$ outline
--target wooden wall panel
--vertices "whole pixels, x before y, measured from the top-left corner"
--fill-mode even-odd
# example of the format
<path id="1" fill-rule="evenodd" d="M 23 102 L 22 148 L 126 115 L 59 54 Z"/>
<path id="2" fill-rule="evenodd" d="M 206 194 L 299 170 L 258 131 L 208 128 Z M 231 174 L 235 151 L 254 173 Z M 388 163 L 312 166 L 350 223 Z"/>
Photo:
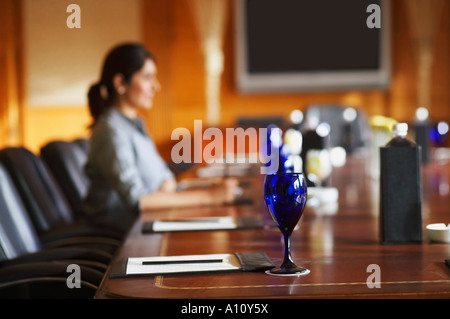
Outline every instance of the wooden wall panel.
<path id="1" fill-rule="evenodd" d="M 393 65 L 394 69 L 388 102 L 388 107 L 385 114 L 404 121 L 410 121 L 416 109 L 421 106 L 418 102 L 417 77 L 417 62 L 411 37 L 410 22 L 406 13 L 406 0 L 401 1 L 392 1 L 393 11 Z M 440 18 L 433 55 L 433 62 L 431 74 L 431 105 L 426 106 L 430 111 L 430 116 L 437 120 L 443 120 L 450 121 L 450 61 L 449 56 L 450 45 L 449 41 L 450 35 L 450 21 L 449 17 L 450 5 L 450 1 L 446 0 Z"/>
<path id="2" fill-rule="evenodd" d="M 193 128 L 194 120 L 203 120 L 206 124 L 205 85 L 205 77 L 202 54 L 192 15 L 187 0 L 144 0 L 142 4 L 142 41 L 157 56 L 159 77 L 163 90 L 156 95 L 153 108 L 149 111 L 141 112 L 147 121 L 151 133 L 165 158 L 169 157 L 171 147 L 174 143 L 170 138 L 172 131 L 178 127 Z M 314 103 L 338 103 L 363 108 L 369 116 L 379 114 L 393 117 L 401 121 L 410 121 L 417 107 L 416 68 L 410 38 L 409 23 L 404 0 L 392 1 L 392 23 L 393 27 L 392 42 L 392 83 L 390 89 L 385 91 L 381 90 L 274 94 L 241 94 L 235 90 L 234 77 L 233 17 L 229 15 L 224 43 L 225 65 L 221 87 L 221 127 L 233 126 L 237 119 L 242 116 L 282 115 L 287 117 L 294 108 L 304 109 L 308 105 Z M 69 106 L 58 110 L 43 107 L 24 111 L 24 125 L 21 130 L 25 137 L 24 144 L 33 149 L 38 149 L 41 143 L 57 136 L 58 131 L 61 137 L 85 133 L 85 124 L 90 123 L 86 108 L 76 110 Z M 446 0 L 437 35 L 432 75 L 430 117 L 450 121 L 450 63 L 448 58 L 450 47 L 450 29 L 449 20 L 450 0 Z M 75 126 L 71 119 L 78 119 L 79 125 Z M 4 93 L 0 93 L 0 97 L 4 98 Z"/>
<path id="3" fill-rule="evenodd" d="M 153 0 L 147 0 L 142 2 L 142 26 L 143 42 L 146 46 L 155 56 L 157 60 L 157 74 L 161 87 L 161 91 L 156 94 L 154 100 L 153 105 L 151 110 L 142 111 L 141 114 L 145 119 L 150 132 L 156 144 L 162 149 L 170 135 L 173 119 L 173 107 L 172 70 L 173 66 L 172 61 L 172 56 L 175 32 L 173 27 L 174 19 L 173 13 L 174 5 L 174 0 L 167 0 L 163 1 Z M 166 152 L 162 150 L 164 157 L 166 157 Z"/>
<path id="4" fill-rule="evenodd" d="M 411 35 L 404 0 L 392 1 L 392 78 L 391 87 L 387 90 L 352 90 L 348 91 L 277 94 L 241 94 L 235 90 L 234 75 L 233 17 L 229 15 L 224 46 L 225 66 L 222 78 L 221 99 L 221 127 L 233 127 L 239 117 L 250 116 L 273 116 L 279 115 L 287 117 L 294 108 L 305 109 L 308 105 L 316 103 L 334 103 L 363 108 L 368 115 L 383 115 L 393 117 L 400 121 L 412 121 L 417 106 L 416 68 L 411 46 Z M 148 19 L 144 26 L 146 34 L 154 34 L 165 30 L 167 37 L 159 38 L 159 41 L 145 41 L 150 46 L 161 48 L 159 56 L 163 55 L 164 63 L 160 65 L 161 79 L 164 91 L 158 94 L 164 96 L 164 110 L 157 111 L 161 105 L 156 106 L 148 115 L 155 123 L 164 112 L 166 119 L 168 115 L 170 119 L 165 121 L 168 125 L 164 127 L 159 126 L 158 137 L 158 145 L 167 158 L 171 148 L 170 134 L 175 127 L 193 128 L 194 119 L 206 121 L 206 110 L 204 93 L 205 81 L 203 62 L 192 16 L 186 0 L 178 1 L 171 0 L 162 5 L 158 0 L 151 0 L 147 2 L 147 12 L 164 10 L 165 21 Z M 449 77 L 450 73 L 449 60 L 449 5 L 450 1 L 446 0 L 445 8 L 436 42 L 435 59 L 432 74 L 432 82 L 430 116 L 435 119 L 450 121 Z M 155 104 L 162 103 L 157 100 Z M 169 109 L 171 114 L 166 114 Z"/>
<path id="5" fill-rule="evenodd" d="M 21 1 L 9 0 L 1 0 L 0 3 L 0 147 L 15 145 L 22 143 L 21 129 L 20 131 L 21 119 L 20 106 L 22 98 L 21 77 L 22 71 L 21 56 L 22 52 L 21 41 Z"/>

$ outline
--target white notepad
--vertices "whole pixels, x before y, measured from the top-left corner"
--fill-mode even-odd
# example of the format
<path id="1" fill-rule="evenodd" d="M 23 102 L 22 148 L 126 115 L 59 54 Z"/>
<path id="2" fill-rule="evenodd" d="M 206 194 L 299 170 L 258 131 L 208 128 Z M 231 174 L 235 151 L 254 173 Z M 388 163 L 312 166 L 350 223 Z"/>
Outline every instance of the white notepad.
<path id="1" fill-rule="evenodd" d="M 207 230 L 217 230 L 236 229 L 237 225 L 235 219 L 231 217 L 217 217 L 213 218 L 209 218 L 195 219 L 186 220 L 164 221 L 153 221 L 153 232 L 179 231 Z"/>
<path id="2" fill-rule="evenodd" d="M 235 252 L 237 253 L 190 255 L 164 256 L 134 257 L 120 258 L 114 261 L 109 272 L 109 278 L 115 278 L 166 275 L 179 275 L 207 273 L 241 272 L 258 271 L 262 271 L 276 267 L 264 252 Z"/>
<path id="3" fill-rule="evenodd" d="M 239 262 L 234 254 L 203 254 L 201 255 L 191 255 L 169 256 L 141 257 L 132 257 L 128 258 L 126 268 L 126 275 L 135 275 L 154 274 L 189 273 L 217 271 L 227 271 L 238 270 L 241 266 Z"/>

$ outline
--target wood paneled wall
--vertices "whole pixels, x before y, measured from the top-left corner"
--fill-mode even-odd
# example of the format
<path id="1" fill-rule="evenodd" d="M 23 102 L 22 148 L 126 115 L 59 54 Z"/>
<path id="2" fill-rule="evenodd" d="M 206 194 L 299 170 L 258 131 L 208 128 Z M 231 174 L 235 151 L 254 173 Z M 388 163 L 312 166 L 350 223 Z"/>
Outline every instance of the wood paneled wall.
<path id="1" fill-rule="evenodd" d="M 222 78 L 221 101 L 222 106 L 221 117 L 221 127 L 231 127 L 240 116 L 264 116 L 279 115 L 287 117 L 294 108 L 304 109 L 308 104 L 319 103 L 336 103 L 363 108 L 368 115 L 382 115 L 389 116 L 401 121 L 411 121 L 418 106 L 417 98 L 416 63 L 413 54 L 408 17 L 406 13 L 405 0 L 392 1 L 392 77 L 390 90 L 377 90 L 274 94 L 241 94 L 235 89 L 234 78 L 234 60 L 233 17 L 229 16 L 224 46 L 225 56 L 225 68 Z M 155 109 L 146 114 L 151 131 L 155 134 L 162 153 L 167 157 L 170 153 L 170 148 L 173 143 L 169 142 L 171 131 L 177 127 L 193 128 L 194 119 L 201 119 L 206 123 L 206 110 L 204 93 L 205 81 L 202 57 L 192 15 L 186 0 L 167 0 L 163 2 L 156 0 L 145 1 L 144 43 L 159 57 L 159 75 L 164 89 L 157 98 Z M 450 1 L 446 0 L 437 36 L 432 74 L 431 95 L 430 116 L 435 119 L 450 121 L 450 79 L 449 50 L 450 29 L 449 20 Z"/>
<path id="2" fill-rule="evenodd" d="M 175 142 L 170 140 L 173 129 L 180 127 L 193 128 L 194 120 L 203 120 L 206 124 L 205 75 L 201 50 L 192 15 L 187 0 L 143 0 L 142 5 L 142 40 L 158 59 L 158 74 L 163 90 L 156 95 L 153 108 L 141 114 L 146 118 L 150 130 L 164 158 L 170 157 L 170 148 Z M 236 91 L 234 81 L 234 68 L 233 17 L 229 15 L 224 45 L 225 65 L 221 87 L 221 127 L 231 127 L 240 116 L 282 115 L 287 117 L 294 108 L 304 109 L 308 105 L 314 103 L 338 103 L 363 108 L 369 116 L 379 114 L 393 117 L 402 121 L 410 121 L 417 106 L 416 69 L 405 4 L 407 0 L 391 1 L 393 30 L 392 39 L 392 83 L 388 91 L 378 90 L 278 94 L 241 94 Z M 59 137 L 64 138 L 87 134 L 86 127 L 90 120 L 86 108 L 65 108 L 59 109 L 37 108 L 23 110 L 23 124 L 24 145 L 36 151 L 44 141 Z M 432 75 L 430 116 L 435 119 L 450 121 L 450 67 L 449 62 L 450 40 L 450 0 L 446 0 L 437 34 Z M 0 92 L 2 100 L 4 93 Z"/>
<path id="3" fill-rule="evenodd" d="M 0 3 L 0 147 L 19 144 L 22 142 L 21 127 L 21 114 L 20 109 L 23 93 L 21 85 L 22 80 L 21 45 L 21 5 L 20 1 L 10 0 L 1 0 Z"/>

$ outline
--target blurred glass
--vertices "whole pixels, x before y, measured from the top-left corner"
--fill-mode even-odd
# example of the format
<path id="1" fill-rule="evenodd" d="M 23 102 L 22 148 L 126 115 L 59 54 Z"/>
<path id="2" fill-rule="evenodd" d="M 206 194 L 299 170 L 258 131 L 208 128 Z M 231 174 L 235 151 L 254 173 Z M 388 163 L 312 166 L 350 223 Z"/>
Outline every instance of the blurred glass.
<path id="1" fill-rule="evenodd" d="M 316 150 L 312 149 L 307 152 L 306 157 L 306 170 L 308 174 L 308 179 L 314 183 L 316 187 L 322 186 L 324 181 L 329 177 L 332 171 L 332 164 L 329 151 L 325 149 L 320 150 Z"/>

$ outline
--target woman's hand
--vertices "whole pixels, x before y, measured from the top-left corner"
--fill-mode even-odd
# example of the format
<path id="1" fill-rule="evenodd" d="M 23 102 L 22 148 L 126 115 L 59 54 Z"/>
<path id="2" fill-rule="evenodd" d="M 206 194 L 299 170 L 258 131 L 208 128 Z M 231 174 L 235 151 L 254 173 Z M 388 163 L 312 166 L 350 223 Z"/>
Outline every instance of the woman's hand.
<path id="1" fill-rule="evenodd" d="M 213 186 L 211 192 L 213 203 L 218 204 L 228 204 L 233 202 L 236 198 L 239 193 L 240 189 L 238 186 L 238 182 L 236 179 L 228 178 L 221 183 L 216 186 Z"/>
<path id="2" fill-rule="evenodd" d="M 161 186 L 160 191 L 140 197 L 140 206 L 141 210 L 147 210 L 180 207 L 188 207 L 203 206 L 232 204 L 240 193 L 240 189 L 238 186 L 238 182 L 236 179 L 228 178 L 209 188 L 187 190 L 178 192 L 169 192 L 176 189 L 176 181 L 166 180 Z M 163 191 L 164 188 L 168 191 Z"/>
<path id="3" fill-rule="evenodd" d="M 177 184 L 176 180 L 172 179 L 168 179 L 170 180 L 165 180 L 161 185 L 159 190 L 163 192 L 171 192 L 169 193 L 175 192 L 177 188 Z"/>

